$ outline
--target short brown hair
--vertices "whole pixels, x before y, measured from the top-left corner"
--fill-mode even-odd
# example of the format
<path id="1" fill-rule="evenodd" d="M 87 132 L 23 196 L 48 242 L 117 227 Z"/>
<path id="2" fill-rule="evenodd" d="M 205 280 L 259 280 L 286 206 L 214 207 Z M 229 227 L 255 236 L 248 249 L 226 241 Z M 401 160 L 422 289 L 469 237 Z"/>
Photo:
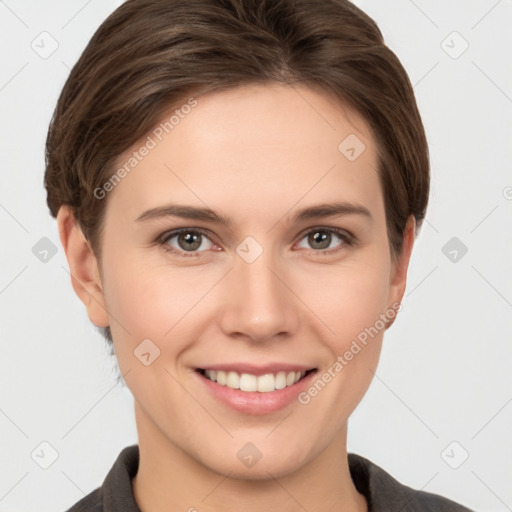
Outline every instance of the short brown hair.
<path id="1" fill-rule="evenodd" d="M 96 31 L 66 81 L 50 124 L 46 144 L 46 170 L 44 180 L 50 212 L 55 218 L 61 205 L 68 204 L 100 263 L 101 239 L 106 201 L 97 199 L 93 192 L 112 177 L 117 157 L 150 131 L 165 113 L 193 91 L 204 93 L 254 83 L 300 84 L 323 90 L 359 112 L 367 122 L 376 140 L 379 158 L 379 175 L 383 192 L 390 249 L 394 258 L 401 252 L 406 219 L 412 214 L 420 228 L 427 208 L 430 179 L 428 145 L 410 81 L 398 58 L 384 43 L 380 30 L 371 18 L 347 0 L 128 0 L 109 16 Z M 109 342 L 113 341 L 108 326 L 103 333 Z"/>

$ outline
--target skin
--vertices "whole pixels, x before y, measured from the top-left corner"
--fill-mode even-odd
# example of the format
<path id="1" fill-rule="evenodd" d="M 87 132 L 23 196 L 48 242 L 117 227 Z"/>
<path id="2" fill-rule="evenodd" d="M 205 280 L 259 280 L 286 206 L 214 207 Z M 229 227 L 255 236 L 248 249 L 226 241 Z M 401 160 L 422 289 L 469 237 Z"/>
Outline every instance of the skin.
<path id="1" fill-rule="evenodd" d="M 377 366 L 384 328 L 306 406 L 295 401 L 278 412 L 262 415 L 242 414 L 219 402 L 206 389 L 194 369 L 212 364 L 243 361 L 257 364 L 278 361 L 315 367 L 321 375 L 348 349 L 356 336 L 402 299 L 414 236 L 414 218 L 407 223 L 402 254 L 395 260 L 390 253 L 382 192 L 377 175 L 377 147 L 363 118 L 318 90 L 278 85 L 249 85 L 198 97 L 198 105 L 102 200 L 108 200 L 100 266 L 67 206 L 58 213 L 59 232 L 72 275 L 72 284 L 95 326 L 111 326 L 118 363 L 126 383 L 134 396 L 140 455 L 139 469 L 132 486 L 141 511 L 237 509 L 243 511 L 367 511 L 366 499 L 357 491 L 350 477 L 346 450 L 347 420 L 368 389 Z M 172 203 L 211 208 L 233 219 L 232 226 L 174 217 L 134 222 L 145 210 Z M 205 230 L 209 235 L 190 257 L 167 251 L 156 240 L 171 230 L 185 227 Z M 372 215 L 350 214 L 291 222 L 297 209 L 333 201 L 346 201 L 366 207 Z M 328 251 L 307 236 L 315 228 L 337 228 L 351 232 L 358 242 L 351 246 L 333 233 Z M 355 134 L 367 146 L 355 161 L 349 161 L 337 148 L 348 134 Z M 134 356 L 134 350 L 147 337 L 160 348 L 160 355 L 147 367 Z M 264 251 L 253 263 L 247 263 L 235 250 L 248 235 L 254 238 Z M 249 441 L 262 453 L 262 458 L 250 469 L 240 462 L 236 453 Z M 165 243 L 186 254 L 186 247 L 175 237 Z M 137 144 L 118 159 L 121 164 L 141 144 Z"/>

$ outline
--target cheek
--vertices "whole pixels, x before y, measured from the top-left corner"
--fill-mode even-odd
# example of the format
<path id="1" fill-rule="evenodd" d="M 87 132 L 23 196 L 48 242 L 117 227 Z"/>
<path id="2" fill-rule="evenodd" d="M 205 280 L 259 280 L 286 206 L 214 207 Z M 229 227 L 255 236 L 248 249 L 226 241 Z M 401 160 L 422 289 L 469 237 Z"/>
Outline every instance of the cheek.
<path id="1" fill-rule="evenodd" d="M 312 305 L 311 309 L 331 330 L 322 329 L 321 339 L 327 351 L 324 364 L 312 384 L 298 400 L 306 409 L 310 406 L 314 409 L 317 416 L 316 428 L 323 430 L 327 437 L 334 434 L 347 419 L 367 391 L 377 367 L 382 346 L 382 340 L 386 326 L 381 317 L 386 311 L 389 287 L 388 268 L 386 261 L 375 259 L 372 263 L 362 267 L 340 268 L 335 272 L 331 271 L 329 277 L 316 275 L 314 281 L 316 287 L 310 287 L 310 293 L 305 292 L 304 301 Z"/>
<path id="2" fill-rule="evenodd" d="M 374 258 L 363 265 L 345 265 L 326 267 L 323 271 L 301 276 L 301 299 L 331 330 L 329 338 L 335 340 L 332 344 L 338 353 L 362 332 L 378 323 L 381 329 L 380 315 L 386 311 L 389 289 L 389 266 L 386 260 Z"/>
<path id="3" fill-rule="evenodd" d="M 207 285 L 195 276 L 193 268 L 185 269 L 173 269 L 168 265 L 163 264 L 157 267 L 146 261 L 126 258 L 119 261 L 108 270 L 109 274 L 108 286 L 106 292 L 106 300 L 109 313 L 122 324 L 128 331 L 146 336 L 152 335 L 160 338 L 194 307 L 207 290 Z"/>

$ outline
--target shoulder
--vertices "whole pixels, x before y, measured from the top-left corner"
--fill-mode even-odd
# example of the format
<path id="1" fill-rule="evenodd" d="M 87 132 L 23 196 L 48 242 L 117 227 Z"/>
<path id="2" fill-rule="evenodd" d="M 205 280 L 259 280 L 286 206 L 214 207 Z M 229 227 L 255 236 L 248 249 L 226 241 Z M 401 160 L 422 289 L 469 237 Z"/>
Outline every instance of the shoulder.
<path id="1" fill-rule="evenodd" d="M 103 512 L 102 488 L 100 486 L 89 494 L 84 497 L 65 512 Z"/>
<path id="2" fill-rule="evenodd" d="M 132 479 L 136 474 L 138 469 L 139 457 L 138 445 L 132 445 L 126 447 L 121 451 L 109 472 L 104 480 L 102 485 L 84 497 L 65 512 L 140 512 L 135 501 L 132 486 Z"/>
<path id="3" fill-rule="evenodd" d="M 473 512 L 468 508 L 439 495 L 413 489 L 400 483 L 384 470 L 369 460 L 357 454 L 349 453 L 348 458 L 351 476 L 358 491 L 366 497 L 369 507 L 369 512 L 394 512 L 398 510 L 402 512 Z"/>

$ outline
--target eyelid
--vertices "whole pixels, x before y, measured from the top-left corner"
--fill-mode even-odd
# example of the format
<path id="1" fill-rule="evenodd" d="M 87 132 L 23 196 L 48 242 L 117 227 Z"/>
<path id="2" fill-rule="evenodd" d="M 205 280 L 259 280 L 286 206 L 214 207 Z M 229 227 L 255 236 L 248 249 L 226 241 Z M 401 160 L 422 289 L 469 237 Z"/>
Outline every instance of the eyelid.
<path id="1" fill-rule="evenodd" d="M 211 240 L 211 236 L 208 230 L 202 228 L 188 227 L 181 228 L 177 228 L 169 230 L 163 233 L 158 237 L 158 241 L 162 242 L 170 239 L 184 232 L 190 232 L 202 234 Z"/>
<path id="2" fill-rule="evenodd" d="M 300 240 L 309 233 L 317 231 L 323 231 L 331 233 L 341 237 L 345 237 L 350 240 L 354 240 L 357 238 L 351 232 L 346 229 L 341 228 L 337 227 L 324 226 L 320 225 L 321 226 L 314 226 L 307 228 L 301 232 L 298 236 Z"/>

